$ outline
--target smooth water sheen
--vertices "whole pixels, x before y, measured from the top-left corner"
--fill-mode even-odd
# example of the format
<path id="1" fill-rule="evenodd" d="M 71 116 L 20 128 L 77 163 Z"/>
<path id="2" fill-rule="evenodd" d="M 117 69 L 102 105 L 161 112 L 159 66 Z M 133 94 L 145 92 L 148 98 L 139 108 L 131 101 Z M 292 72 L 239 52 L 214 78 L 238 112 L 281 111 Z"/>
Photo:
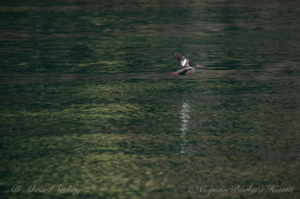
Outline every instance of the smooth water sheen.
<path id="1" fill-rule="evenodd" d="M 67 0 L 63 1 L 1 0 L 0 5 L 0 149 L 0 198 L 204 198 L 299 198 L 300 64 L 300 2 L 275 0 L 246 1 L 220 0 L 212 1 L 184 0 L 131 0 L 99 1 Z M 174 77 L 170 75 L 180 67 L 173 56 L 174 52 L 180 53 L 190 59 L 191 65 L 200 64 L 206 66 L 193 75 Z M 295 187 L 292 191 L 275 193 L 267 189 L 271 184 L 280 188 Z M 228 192 L 215 190 L 207 193 L 209 188 L 228 189 Z"/>

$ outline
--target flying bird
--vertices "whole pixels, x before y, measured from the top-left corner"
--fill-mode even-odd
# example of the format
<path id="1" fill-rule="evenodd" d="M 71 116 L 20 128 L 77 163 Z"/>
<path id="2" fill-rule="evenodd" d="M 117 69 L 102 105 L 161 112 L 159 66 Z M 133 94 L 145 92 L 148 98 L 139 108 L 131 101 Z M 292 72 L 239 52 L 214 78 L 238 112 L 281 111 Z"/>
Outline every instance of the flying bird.
<path id="1" fill-rule="evenodd" d="M 189 63 L 189 59 L 188 59 L 181 55 L 177 53 L 174 53 L 174 56 L 177 61 L 178 61 L 180 65 L 180 69 L 175 72 L 170 73 L 173 75 L 186 75 L 196 72 L 197 69 L 202 67 L 204 67 L 200 65 L 190 66 Z"/>

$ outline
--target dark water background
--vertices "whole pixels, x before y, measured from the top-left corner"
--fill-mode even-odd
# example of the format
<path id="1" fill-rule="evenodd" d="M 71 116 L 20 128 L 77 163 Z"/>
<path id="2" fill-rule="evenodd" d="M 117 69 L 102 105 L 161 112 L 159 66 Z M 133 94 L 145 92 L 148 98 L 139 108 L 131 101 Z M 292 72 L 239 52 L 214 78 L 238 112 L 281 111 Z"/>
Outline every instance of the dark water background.
<path id="1" fill-rule="evenodd" d="M 68 0 L 62 1 L 15 1 L 1 0 L 0 5 L 0 150 L 0 195 L 5 198 L 248 198 L 299 198 L 300 62 L 300 1 L 244 1 L 223 0 L 209 1 L 134 0 L 98 1 Z M 200 63 L 206 67 L 187 77 L 173 77 L 169 74 L 179 67 L 173 57 L 174 52 L 182 53 L 191 60 L 191 64 Z M 243 187 L 265 188 L 262 193 L 245 192 L 207 193 L 200 187 L 229 188 L 237 186 Z M 276 185 L 280 188 L 294 187 L 293 193 L 273 193 L 267 190 L 268 185 Z M 76 196 L 66 191 L 58 192 L 58 186 L 78 188 L 81 192 Z M 42 188 L 57 187 L 48 193 L 27 190 L 32 185 Z M 19 193 L 13 193 L 13 185 L 23 185 Z"/>

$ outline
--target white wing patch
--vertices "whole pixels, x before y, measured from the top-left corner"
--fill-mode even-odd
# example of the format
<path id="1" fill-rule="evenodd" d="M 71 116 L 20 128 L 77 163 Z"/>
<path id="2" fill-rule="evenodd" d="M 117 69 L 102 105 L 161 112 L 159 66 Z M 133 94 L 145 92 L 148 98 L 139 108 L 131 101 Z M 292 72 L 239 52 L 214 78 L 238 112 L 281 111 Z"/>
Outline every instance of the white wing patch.
<path id="1" fill-rule="evenodd" d="M 181 61 L 181 66 L 185 66 L 185 65 L 187 61 L 188 60 L 184 59 L 182 60 Z"/>

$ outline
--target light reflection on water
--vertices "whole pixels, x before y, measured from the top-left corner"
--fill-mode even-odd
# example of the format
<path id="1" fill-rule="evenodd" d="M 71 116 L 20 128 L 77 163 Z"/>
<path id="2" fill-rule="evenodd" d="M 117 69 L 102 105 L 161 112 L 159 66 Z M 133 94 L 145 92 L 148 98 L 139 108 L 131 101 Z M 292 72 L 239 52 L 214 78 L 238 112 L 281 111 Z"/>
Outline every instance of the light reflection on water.
<path id="1" fill-rule="evenodd" d="M 180 152 L 181 154 L 185 154 L 186 152 L 185 145 L 186 147 L 186 134 L 188 130 L 188 125 L 190 117 L 189 114 L 190 111 L 189 106 L 188 100 L 183 100 L 183 102 L 181 108 L 180 116 L 181 124 L 181 129 L 180 127 L 181 133 L 181 148 Z"/>

